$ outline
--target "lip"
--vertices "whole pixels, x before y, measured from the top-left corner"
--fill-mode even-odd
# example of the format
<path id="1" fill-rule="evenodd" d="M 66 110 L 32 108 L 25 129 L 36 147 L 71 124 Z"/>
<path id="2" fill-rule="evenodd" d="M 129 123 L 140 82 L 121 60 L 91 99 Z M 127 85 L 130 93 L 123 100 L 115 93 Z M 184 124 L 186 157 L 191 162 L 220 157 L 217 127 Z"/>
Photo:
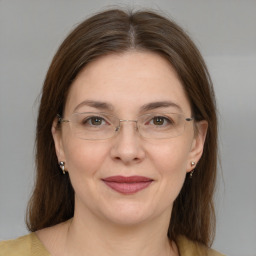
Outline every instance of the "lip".
<path id="1" fill-rule="evenodd" d="M 148 187 L 153 181 L 153 180 L 147 177 L 141 176 L 131 176 L 127 177 L 123 176 L 112 176 L 110 177 L 109 177 L 102 179 L 105 184 L 109 187 L 117 192 L 124 194 L 133 194 L 142 190 Z"/>

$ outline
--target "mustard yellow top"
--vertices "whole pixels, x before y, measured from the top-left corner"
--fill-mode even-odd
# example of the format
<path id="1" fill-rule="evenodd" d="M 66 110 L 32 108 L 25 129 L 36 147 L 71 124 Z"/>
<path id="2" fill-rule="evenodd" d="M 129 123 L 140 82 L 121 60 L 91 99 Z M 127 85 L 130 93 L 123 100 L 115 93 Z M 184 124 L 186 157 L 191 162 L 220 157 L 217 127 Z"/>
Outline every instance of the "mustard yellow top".
<path id="1" fill-rule="evenodd" d="M 4 241 L 0 242 L 0 256 L 51 256 L 44 246 L 38 238 L 34 232 L 29 234 L 18 238 L 13 240 Z M 182 236 L 177 239 L 177 244 L 179 251 L 180 256 L 225 256 L 221 254 L 198 243 L 193 242 Z"/>

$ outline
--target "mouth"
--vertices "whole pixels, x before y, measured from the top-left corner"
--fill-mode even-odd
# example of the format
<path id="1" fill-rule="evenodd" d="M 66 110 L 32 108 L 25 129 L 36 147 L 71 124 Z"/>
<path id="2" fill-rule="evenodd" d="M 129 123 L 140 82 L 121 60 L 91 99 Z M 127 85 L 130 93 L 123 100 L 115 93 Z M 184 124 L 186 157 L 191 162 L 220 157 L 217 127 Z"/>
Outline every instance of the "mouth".
<path id="1" fill-rule="evenodd" d="M 153 180 L 147 177 L 139 176 L 131 176 L 127 177 L 121 176 L 112 176 L 110 177 L 109 177 L 102 179 L 105 184 L 109 187 L 117 192 L 124 194 L 133 194 L 138 192 L 148 187 L 153 181 Z"/>

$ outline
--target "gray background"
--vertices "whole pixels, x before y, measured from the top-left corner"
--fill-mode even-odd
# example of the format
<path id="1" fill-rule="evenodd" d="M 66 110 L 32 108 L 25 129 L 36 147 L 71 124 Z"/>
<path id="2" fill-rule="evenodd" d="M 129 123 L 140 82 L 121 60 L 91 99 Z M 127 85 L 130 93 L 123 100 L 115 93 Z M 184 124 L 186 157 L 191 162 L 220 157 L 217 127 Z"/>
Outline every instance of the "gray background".
<path id="1" fill-rule="evenodd" d="M 128 1 L 112 1 L 96 0 L 92 1 L 44 0 L 0 0 L 0 134 L 0 240 L 16 237 L 27 233 L 24 223 L 26 204 L 33 185 L 34 169 L 33 157 L 34 135 L 38 104 L 37 100 L 46 72 L 54 53 L 61 42 L 71 29 L 90 14 L 103 9 L 107 5 L 118 4 L 122 6 L 138 7 L 149 7 L 163 11 L 182 25 L 194 40 L 205 58 L 214 82 L 218 103 L 220 123 L 220 151 L 221 165 L 219 182 L 216 196 L 217 218 L 217 232 L 214 247 L 219 250 L 229 255 L 238 256 L 256 256 L 256 157 L 256 5 L 256 1 L 242 0 L 238 1 L 232 0 L 188 0 Z"/>

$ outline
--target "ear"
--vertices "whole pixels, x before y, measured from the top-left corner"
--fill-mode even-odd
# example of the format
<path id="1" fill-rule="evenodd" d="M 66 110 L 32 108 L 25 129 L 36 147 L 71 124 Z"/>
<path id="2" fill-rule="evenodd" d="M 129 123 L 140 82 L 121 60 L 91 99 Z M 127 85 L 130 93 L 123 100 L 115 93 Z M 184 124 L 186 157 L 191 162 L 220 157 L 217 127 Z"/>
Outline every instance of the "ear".
<path id="1" fill-rule="evenodd" d="M 187 172 L 189 172 L 193 170 L 196 166 L 196 165 L 199 161 L 203 153 L 204 145 L 208 127 L 208 122 L 205 120 L 201 120 L 203 121 L 200 121 L 195 124 L 196 128 L 195 129 L 195 133 L 191 147 L 191 152 L 190 150 L 187 166 Z M 195 165 L 192 166 L 191 162 L 195 162 Z"/>
<path id="2" fill-rule="evenodd" d="M 58 160 L 58 162 L 62 161 L 65 162 L 65 154 L 63 149 L 62 134 L 61 130 L 58 126 L 58 124 L 57 117 L 53 122 L 51 131 L 52 133 L 53 138 L 55 146 L 55 149 Z"/>

